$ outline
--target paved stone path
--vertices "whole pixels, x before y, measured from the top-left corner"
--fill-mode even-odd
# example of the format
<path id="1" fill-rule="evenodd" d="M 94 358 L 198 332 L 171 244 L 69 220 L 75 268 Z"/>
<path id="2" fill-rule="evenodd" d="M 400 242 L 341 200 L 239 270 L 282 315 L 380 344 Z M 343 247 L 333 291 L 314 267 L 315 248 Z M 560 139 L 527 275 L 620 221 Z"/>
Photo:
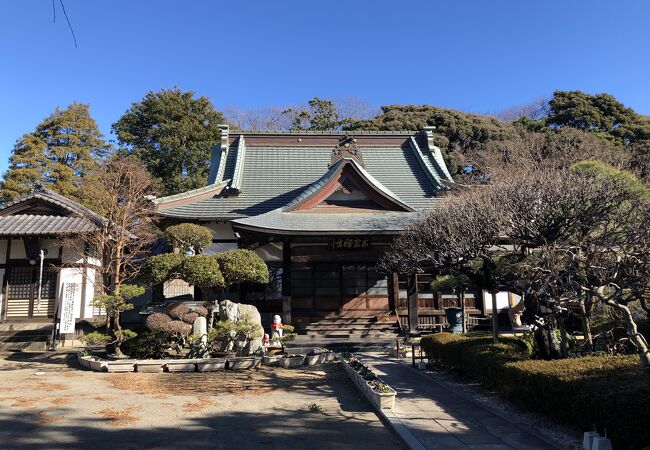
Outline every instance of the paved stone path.
<path id="1" fill-rule="evenodd" d="M 411 448 L 444 450 L 448 449 L 523 450 L 552 449 L 559 448 L 543 440 L 516 419 L 503 417 L 448 389 L 441 383 L 437 382 L 431 377 L 415 370 L 404 361 L 376 354 L 363 354 L 358 356 L 391 386 L 397 391 L 396 404 L 394 410 L 381 410 L 385 417 Z"/>

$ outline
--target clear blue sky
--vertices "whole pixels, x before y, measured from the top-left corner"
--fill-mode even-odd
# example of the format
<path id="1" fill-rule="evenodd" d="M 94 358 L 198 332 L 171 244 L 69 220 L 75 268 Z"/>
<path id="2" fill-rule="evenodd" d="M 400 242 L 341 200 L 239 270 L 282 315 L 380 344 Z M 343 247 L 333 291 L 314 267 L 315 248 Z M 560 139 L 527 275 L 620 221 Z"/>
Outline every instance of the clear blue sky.
<path id="1" fill-rule="evenodd" d="M 558 89 L 610 93 L 641 113 L 650 114 L 650 1 L 553 0 L 537 1 L 506 0 L 388 1 L 207 1 L 63 0 L 80 45 L 76 50 L 57 0 L 56 24 L 53 20 L 51 0 L 3 0 L 0 18 L 0 170 L 4 170 L 14 141 L 58 107 L 64 107 L 74 100 L 87 103 L 105 135 L 123 112 L 149 90 L 176 86 L 210 97 L 217 108 L 229 105 L 252 107 L 302 103 L 315 96 L 330 98 L 358 97 L 377 105 L 396 103 L 431 104 L 475 112 L 492 112 L 548 95 Z"/>

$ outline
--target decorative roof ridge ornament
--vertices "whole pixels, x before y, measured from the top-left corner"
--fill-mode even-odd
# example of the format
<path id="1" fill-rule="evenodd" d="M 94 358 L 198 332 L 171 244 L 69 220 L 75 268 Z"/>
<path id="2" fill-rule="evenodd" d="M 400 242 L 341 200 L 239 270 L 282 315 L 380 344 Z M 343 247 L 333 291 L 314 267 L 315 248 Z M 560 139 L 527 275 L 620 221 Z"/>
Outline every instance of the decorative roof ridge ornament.
<path id="1" fill-rule="evenodd" d="M 229 145 L 229 124 L 217 124 L 220 131 L 221 137 L 220 143 L 212 148 L 212 153 L 208 183 L 210 185 L 217 183 L 223 180 L 225 169 Z"/>
<path id="2" fill-rule="evenodd" d="M 425 135 L 427 144 L 427 149 L 429 153 L 433 158 L 437 167 L 436 168 L 440 177 L 444 180 L 445 183 L 453 182 L 453 179 L 447 167 L 442 154 L 440 148 L 436 146 L 434 142 L 433 133 L 436 128 L 435 126 L 425 126 L 422 131 Z"/>
<path id="3" fill-rule="evenodd" d="M 357 139 L 347 133 L 346 135 L 340 138 L 339 142 L 332 151 L 331 156 L 331 161 L 328 167 L 330 168 L 340 160 L 343 159 L 354 159 L 360 166 L 365 168 L 361 151 L 357 144 Z"/>

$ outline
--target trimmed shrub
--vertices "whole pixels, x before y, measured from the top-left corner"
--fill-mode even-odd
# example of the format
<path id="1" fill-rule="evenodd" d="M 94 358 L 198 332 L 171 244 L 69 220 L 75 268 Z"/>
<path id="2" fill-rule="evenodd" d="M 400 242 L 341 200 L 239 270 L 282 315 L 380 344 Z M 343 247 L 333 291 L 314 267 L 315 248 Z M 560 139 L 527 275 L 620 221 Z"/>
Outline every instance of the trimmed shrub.
<path id="1" fill-rule="evenodd" d="M 161 331 L 172 334 L 175 333 L 179 333 L 185 336 L 190 334 L 192 330 L 192 325 L 191 325 L 180 320 L 171 320 L 163 325 L 160 330 Z"/>
<path id="2" fill-rule="evenodd" d="M 167 253 L 149 257 L 144 265 L 140 277 L 147 283 L 151 285 L 160 284 L 168 280 L 181 277 L 181 268 L 184 257 L 183 255 L 174 253 Z"/>
<path id="3" fill-rule="evenodd" d="M 265 262 L 253 251 L 246 249 L 237 249 L 215 254 L 214 257 L 218 262 L 227 286 L 237 283 L 246 282 L 265 284 L 269 282 L 268 268 Z"/>
<path id="4" fill-rule="evenodd" d="M 165 309 L 166 314 L 173 318 L 178 319 L 182 319 L 184 315 L 190 312 L 190 308 L 183 303 L 173 303 Z"/>
<path id="5" fill-rule="evenodd" d="M 84 345 L 92 347 L 99 346 L 104 346 L 108 344 L 111 340 L 110 336 L 100 332 L 94 331 L 95 332 L 85 333 L 79 337 L 79 341 L 83 343 Z"/>
<path id="6" fill-rule="evenodd" d="M 212 233 L 209 228 L 200 225 L 189 223 L 182 223 L 180 224 L 171 226 L 166 229 L 164 234 L 167 241 L 170 245 L 183 251 L 192 250 L 197 253 L 200 253 L 203 248 L 209 245 L 212 241 Z"/>
<path id="7" fill-rule="evenodd" d="M 160 359 L 166 356 L 166 350 L 169 345 L 170 336 L 166 333 L 157 331 L 146 331 L 139 334 L 135 337 L 124 342 L 122 346 L 123 351 L 132 358 L 141 359 Z"/>
<path id="8" fill-rule="evenodd" d="M 196 319 L 200 316 L 197 312 L 191 311 L 184 314 L 183 315 L 181 319 L 185 322 L 189 324 L 193 324 Z"/>
<path id="9" fill-rule="evenodd" d="M 490 338 L 461 336 L 444 333 L 423 337 L 422 345 L 431 363 L 440 365 L 477 380 L 482 384 L 526 408 L 543 413 L 559 421 L 571 424 L 583 430 L 592 430 L 595 423 L 601 433 L 606 428 L 615 448 L 638 449 L 650 444 L 650 409 L 647 402 L 650 397 L 650 377 L 639 367 L 637 355 L 619 356 L 594 356 L 550 361 L 530 359 L 530 352 L 526 344 L 517 339 L 500 337 L 500 344 L 493 345 Z"/>
<path id="10" fill-rule="evenodd" d="M 201 287 L 225 287 L 224 277 L 220 270 L 218 262 L 214 257 L 205 255 L 198 255 L 196 256 L 186 257 L 183 261 L 181 265 L 182 278 L 190 284 Z"/>
<path id="11" fill-rule="evenodd" d="M 170 316 L 164 313 L 154 312 L 148 316 L 145 322 L 146 328 L 152 331 L 162 331 L 163 325 L 173 320 Z"/>

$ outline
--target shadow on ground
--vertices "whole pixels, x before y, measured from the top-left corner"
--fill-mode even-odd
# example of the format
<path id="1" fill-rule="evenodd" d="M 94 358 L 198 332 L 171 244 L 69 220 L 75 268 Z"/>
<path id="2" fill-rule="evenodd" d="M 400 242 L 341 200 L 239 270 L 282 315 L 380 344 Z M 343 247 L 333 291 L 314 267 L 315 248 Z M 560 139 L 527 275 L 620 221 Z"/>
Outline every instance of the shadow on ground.
<path id="1" fill-rule="evenodd" d="M 386 440 L 384 433 L 370 433 L 365 423 L 351 417 L 343 424 L 339 418 L 334 421 L 327 421 L 327 413 L 313 413 L 306 410 L 297 411 L 277 410 L 270 414 L 257 414 L 234 412 L 189 419 L 186 425 L 181 427 L 166 426 L 141 428 L 132 426 L 127 428 L 117 426 L 113 429 L 106 429 L 106 419 L 100 417 L 81 420 L 73 426 L 56 424 L 57 417 L 66 415 L 66 409 L 49 409 L 47 416 L 37 413 L 16 413 L 9 411 L 0 411 L 0 446 L 4 449 L 49 449 L 53 448 L 76 449 L 92 448 L 96 449 L 113 448 L 125 449 L 148 448 L 164 449 L 189 448 L 244 449 L 248 448 L 285 449 L 401 448 L 396 439 Z"/>

